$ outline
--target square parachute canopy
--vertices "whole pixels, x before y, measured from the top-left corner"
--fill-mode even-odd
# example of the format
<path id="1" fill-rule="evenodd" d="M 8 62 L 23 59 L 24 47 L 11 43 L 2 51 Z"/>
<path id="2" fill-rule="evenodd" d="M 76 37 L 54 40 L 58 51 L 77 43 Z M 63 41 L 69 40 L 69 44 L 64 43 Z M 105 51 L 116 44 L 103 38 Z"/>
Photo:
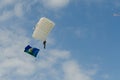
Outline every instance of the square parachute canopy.
<path id="1" fill-rule="evenodd" d="M 25 48 L 24 52 L 25 52 L 35 57 L 37 57 L 37 55 L 39 51 L 39 49 L 35 48 L 33 48 L 29 45 L 28 44 Z"/>

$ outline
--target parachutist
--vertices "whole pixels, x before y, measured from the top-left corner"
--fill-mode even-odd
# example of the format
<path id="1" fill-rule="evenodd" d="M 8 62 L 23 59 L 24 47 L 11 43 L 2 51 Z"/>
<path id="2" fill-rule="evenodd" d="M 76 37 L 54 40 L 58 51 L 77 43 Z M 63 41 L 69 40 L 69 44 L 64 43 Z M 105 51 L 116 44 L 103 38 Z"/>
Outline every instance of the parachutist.
<path id="1" fill-rule="evenodd" d="M 43 42 L 44 49 L 46 49 L 46 42 L 47 44 L 46 40 L 48 35 L 52 29 L 55 25 L 55 23 L 47 18 L 44 17 L 43 16 L 33 28 L 34 32 L 33 31 L 32 37 L 37 40 L 39 40 Z M 25 52 L 35 57 L 37 57 L 38 53 L 39 53 L 40 49 L 33 47 L 32 47 L 29 45 L 27 45 L 24 50 L 24 52 Z"/>
<path id="2" fill-rule="evenodd" d="M 42 17 L 35 26 L 34 29 L 32 36 L 34 39 L 42 41 L 43 47 L 45 50 L 46 46 L 46 40 L 49 34 L 54 27 L 55 25 L 55 23 L 49 19 L 44 17 Z"/>
<path id="3" fill-rule="evenodd" d="M 46 48 L 46 41 L 47 40 L 43 41 L 44 49 Z"/>

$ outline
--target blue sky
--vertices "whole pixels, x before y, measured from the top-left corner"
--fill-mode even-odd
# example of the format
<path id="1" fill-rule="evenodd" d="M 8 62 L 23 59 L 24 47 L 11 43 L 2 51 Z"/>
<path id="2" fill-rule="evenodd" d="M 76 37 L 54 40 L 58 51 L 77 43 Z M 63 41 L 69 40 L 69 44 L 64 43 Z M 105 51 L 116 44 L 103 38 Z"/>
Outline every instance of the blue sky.
<path id="1" fill-rule="evenodd" d="M 120 35 L 119 37 L 120 31 L 119 24 L 120 18 L 120 0 L 31 0 L 0 0 L 0 51 L 1 49 L 0 58 L 0 64 L 1 62 L 0 71 L 0 80 L 57 80 L 119 80 L 120 70 L 119 72 L 120 63 L 119 65 L 120 57 Z M 55 28 L 51 32 L 48 37 L 47 42 L 47 49 L 45 50 L 43 49 L 42 42 L 34 40 L 31 36 L 33 32 L 33 28 L 41 17 L 46 17 L 50 19 L 56 23 Z M 32 46 L 40 48 L 40 52 L 36 60 L 31 56 L 24 53 L 24 47 L 29 44 Z"/>

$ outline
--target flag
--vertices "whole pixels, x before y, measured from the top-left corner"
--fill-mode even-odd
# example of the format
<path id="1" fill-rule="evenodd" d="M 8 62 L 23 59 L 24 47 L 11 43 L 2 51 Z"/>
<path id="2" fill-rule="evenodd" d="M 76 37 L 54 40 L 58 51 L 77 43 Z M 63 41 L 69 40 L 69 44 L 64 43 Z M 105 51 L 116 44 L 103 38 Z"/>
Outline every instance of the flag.
<path id="1" fill-rule="evenodd" d="M 33 48 L 29 45 L 28 44 L 25 48 L 24 52 L 25 52 L 35 57 L 37 57 L 37 55 L 39 51 L 39 49 L 35 48 Z"/>

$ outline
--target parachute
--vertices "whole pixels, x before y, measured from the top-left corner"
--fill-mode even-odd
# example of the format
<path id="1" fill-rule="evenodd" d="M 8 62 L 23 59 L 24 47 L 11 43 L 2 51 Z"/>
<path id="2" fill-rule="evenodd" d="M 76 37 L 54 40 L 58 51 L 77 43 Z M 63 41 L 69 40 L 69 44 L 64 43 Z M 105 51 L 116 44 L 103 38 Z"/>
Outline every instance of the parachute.
<path id="1" fill-rule="evenodd" d="M 46 41 L 48 35 L 54 26 L 55 25 L 54 22 L 53 22 L 50 20 L 44 17 L 40 19 L 38 23 L 37 23 L 34 31 L 32 35 L 33 38 L 38 40 L 45 41 Z"/>
<path id="2" fill-rule="evenodd" d="M 35 40 L 39 40 L 43 42 L 44 48 L 45 50 L 46 45 L 46 41 L 49 34 L 53 28 L 55 24 L 54 22 L 47 18 L 43 17 L 38 21 L 38 22 L 35 27 L 33 32 L 32 36 Z M 25 48 L 24 52 L 25 52 L 32 55 L 32 56 L 36 57 L 39 51 L 39 49 L 37 48 L 33 48 L 29 45 L 28 44 Z"/>

